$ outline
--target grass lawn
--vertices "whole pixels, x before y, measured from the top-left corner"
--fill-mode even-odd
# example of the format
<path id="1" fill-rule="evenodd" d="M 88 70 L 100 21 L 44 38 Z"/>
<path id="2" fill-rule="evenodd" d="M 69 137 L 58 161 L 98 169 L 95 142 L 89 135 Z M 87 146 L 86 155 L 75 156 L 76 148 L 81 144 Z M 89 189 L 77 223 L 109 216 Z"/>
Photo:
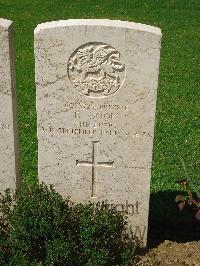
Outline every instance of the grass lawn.
<path id="1" fill-rule="evenodd" d="M 35 27 L 41 22 L 73 18 L 104 18 L 125 20 L 143 23 L 160 27 L 163 33 L 157 107 L 152 178 L 151 188 L 152 192 L 152 206 L 156 206 L 158 200 L 159 206 L 155 210 L 159 209 L 160 215 L 171 215 L 170 209 L 173 203 L 173 198 L 169 196 L 179 189 L 175 182 L 176 178 L 182 178 L 188 175 L 199 177 L 200 163 L 200 101 L 199 74 L 200 66 L 199 62 L 200 46 L 200 1 L 196 0 L 128 0 L 0 0 L 0 16 L 14 21 L 14 41 L 16 50 L 17 88 L 17 94 L 19 122 L 21 165 L 21 173 L 25 185 L 36 180 L 37 172 L 37 150 L 35 96 L 34 74 L 33 33 Z M 164 195 L 163 199 L 171 201 L 166 207 L 166 202 L 160 200 L 156 195 Z"/>

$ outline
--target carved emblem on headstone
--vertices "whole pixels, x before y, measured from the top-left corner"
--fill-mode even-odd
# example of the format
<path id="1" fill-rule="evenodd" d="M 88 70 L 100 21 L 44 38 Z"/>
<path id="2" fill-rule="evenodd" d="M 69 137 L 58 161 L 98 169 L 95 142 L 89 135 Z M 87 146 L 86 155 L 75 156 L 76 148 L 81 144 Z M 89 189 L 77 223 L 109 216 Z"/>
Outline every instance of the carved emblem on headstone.
<path id="1" fill-rule="evenodd" d="M 107 44 L 96 42 L 92 43 L 88 43 L 81 46 L 74 51 L 69 59 L 68 66 L 68 75 L 70 80 L 76 89 L 81 93 L 87 96 L 94 97 L 104 97 L 112 94 L 116 92 L 120 87 L 124 79 L 125 71 L 125 66 L 121 59 L 120 53 L 114 48 Z"/>

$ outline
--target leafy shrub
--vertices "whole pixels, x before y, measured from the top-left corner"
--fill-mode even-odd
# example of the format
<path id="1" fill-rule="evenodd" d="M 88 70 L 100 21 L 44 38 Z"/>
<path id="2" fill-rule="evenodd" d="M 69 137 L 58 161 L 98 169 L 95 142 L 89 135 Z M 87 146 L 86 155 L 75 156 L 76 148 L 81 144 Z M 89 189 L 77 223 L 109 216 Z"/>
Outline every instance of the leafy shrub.
<path id="1" fill-rule="evenodd" d="M 177 195 L 175 199 L 175 201 L 178 205 L 180 211 L 182 211 L 186 205 L 190 206 L 194 211 L 194 217 L 198 220 L 200 221 L 200 178 L 190 178 L 186 179 L 178 180 L 178 183 L 181 184 L 187 194 L 186 196 L 181 195 Z"/>
<path id="2" fill-rule="evenodd" d="M 1 265 L 63 265 L 86 265 L 90 266 L 129 265 L 133 265 L 135 249 L 135 245 L 129 245 L 125 236 L 125 228 L 126 222 L 124 217 L 119 213 L 112 210 L 103 209 L 101 204 L 94 204 L 90 203 L 86 205 L 81 204 L 75 205 L 67 199 L 63 199 L 52 187 L 48 188 L 44 183 L 33 188 L 20 193 L 16 195 L 8 191 L 0 196 L 0 257 Z"/>

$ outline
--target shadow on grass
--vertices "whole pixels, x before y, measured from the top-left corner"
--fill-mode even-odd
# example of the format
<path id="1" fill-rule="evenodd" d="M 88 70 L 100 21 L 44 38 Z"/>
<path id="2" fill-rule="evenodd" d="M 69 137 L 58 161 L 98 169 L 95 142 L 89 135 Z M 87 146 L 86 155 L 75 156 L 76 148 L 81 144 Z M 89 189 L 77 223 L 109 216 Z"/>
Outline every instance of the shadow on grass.
<path id="1" fill-rule="evenodd" d="M 150 200 L 149 220 L 148 239 L 148 247 L 151 248 L 156 246 L 161 243 L 165 240 L 168 240 L 185 243 L 185 242 L 194 241 L 200 240 L 200 221 L 195 220 L 193 210 L 187 206 L 181 213 L 179 210 L 174 200 L 178 194 L 183 194 L 183 192 L 177 191 L 178 192 L 166 191 L 164 192 L 152 193 Z"/>

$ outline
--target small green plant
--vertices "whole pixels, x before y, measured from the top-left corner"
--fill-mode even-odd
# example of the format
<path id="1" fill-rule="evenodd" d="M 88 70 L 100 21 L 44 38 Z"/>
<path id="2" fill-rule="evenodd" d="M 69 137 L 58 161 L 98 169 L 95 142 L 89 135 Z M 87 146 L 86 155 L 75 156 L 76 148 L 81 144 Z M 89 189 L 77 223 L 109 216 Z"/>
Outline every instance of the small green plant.
<path id="1" fill-rule="evenodd" d="M 49 265 L 66 265 L 79 266 L 86 265 L 90 266 L 129 265 L 133 265 L 135 250 L 135 245 L 129 245 L 125 233 L 126 220 L 121 214 L 113 210 L 108 210 L 102 207 L 101 203 L 95 204 L 90 203 L 86 205 L 81 204 L 75 205 L 68 199 L 64 199 L 51 187 L 49 188 L 42 184 L 15 195 L 9 191 L 0 195 L 0 257 L 1 265 Z"/>
<path id="2" fill-rule="evenodd" d="M 175 201 L 178 205 L 179 210 L 182 211 L 186 205 L 191 206 L 191 207 L 194 211 L 194 217 L 198 220 L 200 221 L 200 179 L 194 178 L 190 178 L 186 179 L 182 179 L 177 181 L 184 189 L 187 194 L 186 196 L 181 195 L 177 195 L 175 199 Z"/>

